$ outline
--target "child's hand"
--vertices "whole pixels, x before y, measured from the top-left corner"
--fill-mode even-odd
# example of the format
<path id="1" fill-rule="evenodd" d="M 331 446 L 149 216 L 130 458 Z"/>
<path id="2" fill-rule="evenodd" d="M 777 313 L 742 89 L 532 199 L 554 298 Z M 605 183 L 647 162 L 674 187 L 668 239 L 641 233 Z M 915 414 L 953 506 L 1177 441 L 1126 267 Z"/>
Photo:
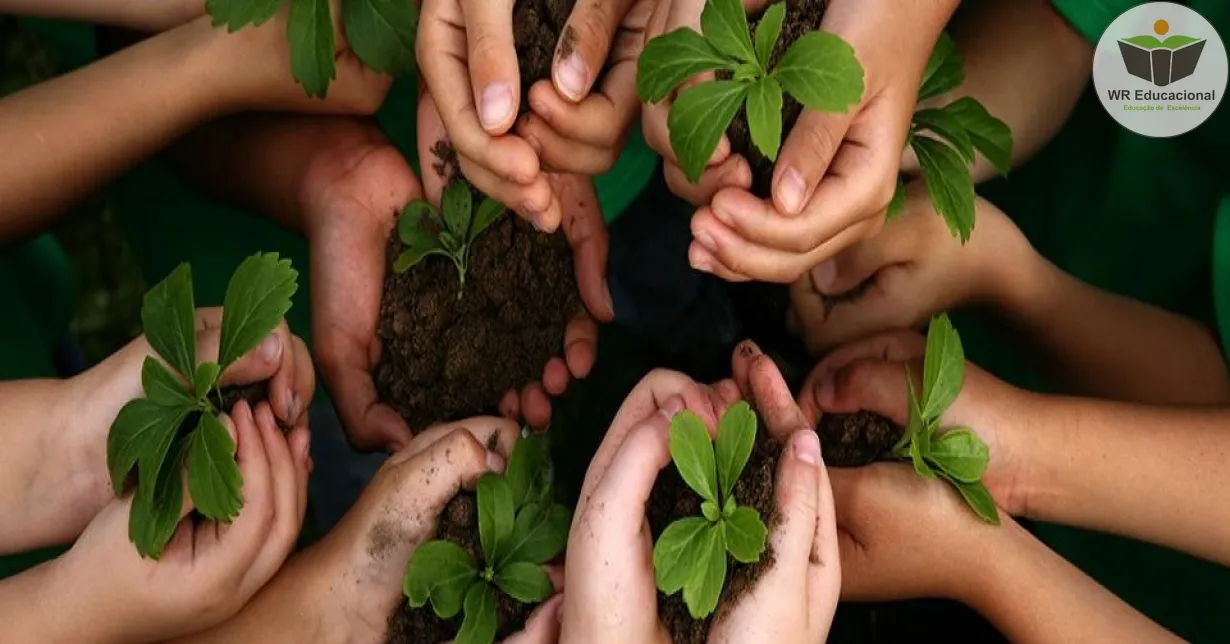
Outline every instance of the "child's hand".
<path id="1" fill-rule="evenodd" d="M 875 237 L 852 246 L 809 271 L 791 286 L 791 324 L 815 356 L 852 340 L 890 329 L 916 328 L 938 312 L 976 304 L 1004 305 L 1020 296 L 1043 262 L 1016 226 L 1003 212 L 981 198 L 976 203 L 977 224 L 968 243 L 962 246 L 935 211 L 921 181 L 910 185 L 905 209 Z M 866 284 L 865 292 L 854 294 L 849 301 L 833 299 Z"/>
<path id="2" fill-rule="evenodd" d="M 236 456 L 243 479 L 244 506 L 232 524 L 207 521 L 197 522 L 187 516 L 193 509 L 186 494 L 179 527 L 158 561 L 141 558 L 128 538 L 131 496 L 111 502 L 93 521 L 68 553 L 53 564 L 56 568 L 52 583 L 61 584 L 71 612 L 81 617 L 93 636 L 112 641 L 141 642 L 160 640 L 191 633 L 214 625 L 234 614 L 274 575 L 295 544 L 306 507 L 309 438 L 306 426 L 299 426 L 284 438 L 267 403 L 259 405 L 254 415 L 247 403 L 241 401 L 223 421 L 234 434 L 237 444 Z"/>

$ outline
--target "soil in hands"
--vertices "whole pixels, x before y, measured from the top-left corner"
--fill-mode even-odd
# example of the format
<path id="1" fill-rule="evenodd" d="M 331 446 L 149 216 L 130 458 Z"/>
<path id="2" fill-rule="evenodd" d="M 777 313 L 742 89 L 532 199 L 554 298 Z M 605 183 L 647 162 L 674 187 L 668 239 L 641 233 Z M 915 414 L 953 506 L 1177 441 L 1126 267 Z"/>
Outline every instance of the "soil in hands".
<path id="1" fill-rule="evenodd" d="M 391 270 L 392 263 L 402 250 L 401 240 L 393 234 L 388 247 L 386 275 L 380 313 L 379 335 L 384 349 L 374 374 L 379 397 L 403 416 L 412 429 L 492 412 L 503 393 L 539 379 L 548 360 L 562 351 L 566 323 L 582 310 L 575 281 L 571 250 L 561 232 L 545 236 L 510 211 L 482 233 L 471 248 L 466 284 L 459 300 L 459 281 L 456 269 L 448 258 L 431 256 L 400 276 Z M 444 176 L 455 176 L 455 154 L 438 144 L 435 171 Z M 475 207 L 484 197 L 475 191 Z"/>
<path id="2" fill-rule="evenodd" d="M 513 11 L 514 40 L 519 66 L 521 87 L 520 114 L 529 111 L 528 94 L 531 87 L 537 81 L 551 78 L 553 60 L 558 42 L 564 57 L 570 54 L 577 36 L 571 28 L 561 41 L 566 24 L 577 0 L 516 0 Z"/>
<path id="3" fill-rule="evenodd" d="M 827 414 L 822 417 L 816 429 L 819 434 L 825 465 L 835 467 L 858 467 L 867 465 L 886 456 L 902 435 L 902 430 L 888 419 L 870 411 L 861 411 L 851 414 Z"/>
<path id="4" fill-rule="evenodd" d="M 389 644 L 437 644 L 450 641 L 458 634 L 463 618 L 462 613 L 449 620 L 440 619 L 434 612 L 430 603 L 420 608 L 411 608 L 403 599 L 397 610 L 389 619 Z M 459 545 L 477 562 L 483 561 L 478 525 L 476 495 L 462 491 L 446 507 L 439 522 L 436 538 L 451 541 Z M 498 591 L 498 621 L 497 642 L 522 629 L 535 606 L 521 603 L 511 599 Z"/>
<path id="5" fill-rule="evenodd" d="M 703 644 L 707 639 L 710 625 L 752 588 L 762 573 L 774 564 L 773 548 L 769 544 L 759 563 L 741 564 L 729 558 L 726 582 L 716 612 L 703 621 L 691 618 L 680 591 L 668 597 L 658 592 L 658 617 L 666 627 L 675 644 Z M 760 421 L 756 444 L 740 479 L 735 485 L 734 494 L 737 504 L 756 509 L 771 532 L 778 519 L 774 497 L 775 481 L 782 445 L 770 438 Z M 654 540 L 676 519 L 701 515 L 701 499 L 686 484 L 673 464 L 659 475 L 652 492 L 647 511 L 649 523 Z"/>
<path id="6" fill-rule="evenodd" d="M 770 67 L 776 64 L 791 45 L 803 35 L 819 29 L 826 7 L 826 0 L 785 0 L 787 11 L 786 19 L 771 58 Z M 753 184 L 752 192 L 762 198 L 769 198 L 774 166 L 773 162 L 763 156 L 751 141 L 749 126 L 745 111 L 740 110 L 727 132 L 733 151 L 744 156 L 752 168 Z M 802 112 L 802 105 L 789 95 L 785 93 L 783 105 L 783 142 Z M 753 33 L 760 20 L 758 16 L 752 23 Z"/>

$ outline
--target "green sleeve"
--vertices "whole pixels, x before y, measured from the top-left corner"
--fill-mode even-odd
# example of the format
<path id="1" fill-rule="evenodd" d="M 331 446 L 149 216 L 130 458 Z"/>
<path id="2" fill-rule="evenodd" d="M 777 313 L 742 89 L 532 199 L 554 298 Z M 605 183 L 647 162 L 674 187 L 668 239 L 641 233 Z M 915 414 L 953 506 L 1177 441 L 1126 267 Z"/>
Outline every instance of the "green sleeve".
<path id="1" fill-rule="evenodd" d="M 1052 0 L 1053 8 L 1091 43 L 1096 43 L 1106 29 L 1119 15 L 1136 6 L 1146 3 L 1146 0 Z"/>
<path id="2" fill-rule="evenodd" d="M 1214 234 L 1213 277 L 1214 299 L 1218 328 L 1223 350 L 1228 362 L 1230 362 L 1230 195 L 1223 199 L 1219 208 Z"/>

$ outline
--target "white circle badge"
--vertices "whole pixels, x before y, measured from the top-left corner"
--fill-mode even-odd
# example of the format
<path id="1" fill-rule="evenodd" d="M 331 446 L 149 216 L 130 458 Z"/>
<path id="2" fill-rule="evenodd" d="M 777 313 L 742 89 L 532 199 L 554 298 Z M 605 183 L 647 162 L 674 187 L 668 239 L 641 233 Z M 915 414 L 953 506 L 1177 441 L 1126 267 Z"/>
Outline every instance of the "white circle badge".
<path id="1" fill-rule="evenodd" d="M 1127 129 L 1148 137 L 1172 137 L 1191 131 L 1209 118 L 1222 100 L 1230 67 L 1224 43 L 1212 25 L 1195 10 L 1171 2 L 1149 2 L 1128 10 L 1111 23 L 1098 42 L 1093 61 L 1093 81 L 1100 100 L 1112 117 Z"/>

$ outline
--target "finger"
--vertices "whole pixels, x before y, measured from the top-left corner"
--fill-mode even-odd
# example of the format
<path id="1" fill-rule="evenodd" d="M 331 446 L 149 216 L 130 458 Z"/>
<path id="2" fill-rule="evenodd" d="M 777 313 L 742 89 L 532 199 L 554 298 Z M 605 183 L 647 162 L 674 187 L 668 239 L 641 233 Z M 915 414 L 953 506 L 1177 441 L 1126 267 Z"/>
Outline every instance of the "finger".
<path id="1" fill-rule="evenodd" d="M 601 508 L 601 512 L 596 512 L 586 517 L 587 525 L 597 533 L 618 540 L 630 538 L 640 531 L 647 502 L 659 472 L 670 463 L 668 436 L 670 422 L 664 414 L 654 414 L 633 429 L 614 456 L 588 503 L 588 508 Z"/>
<path id="2" fill-rule="evenodd" d="M 858 109 L 849 109 L 842 113 L 830 113 L 805 110 L 787 136 L 775 167 L 772 188 L 773 202 L 778 211 L 792 217 L 801 214 L 838 151 Z"/>
<path id="3" fill-rule="evenodd" d="M 731 405 L 744 399 L 743 394 L 734 380 L 730 379 L 726 379 L 711 386 L 712 390 L 713 405 L 716 416 L 721 417 Z"/>
<path id="4" fill-rule="evenodd" d="M 905 330 L 897 330 L 877 334 L 842 346 L 828 354 L 824 359 L 819 362 L 813 371 L 813 375 L 830 375 L 861 359 L 900 362 L 922 359 L 925 351 L 925 338 L 921 333 Z"/>
<path id="5" fill-rule="evenodd" d="M 540 383 L 532 383 L 523 389 L 521 399 L 521 406 L 526 422 L 530 427 L 540 431 L 546 429 L 550 423 L 551 413 L 551 406 L 550 401 L 545 391 Z"/>
<path id="6" fill-rule="evenodd" d="M 587 96 L 598 74 L 606 65 L 613 39 L 633 0 L 605 0 L 601 2 L 580 2 L 576 4 L 564 28 L 556 49 L 552 75 L 553 83 L 561 95 L 574 103 L 579 102 Z"/>
<path id="7" fill-rule="evenodd" d="M 274 377 L 283 363 L 284 356 L 291 347 L 288 341 L 290 333 L 279 333 L 285 326 L 284 322 L 253 349 L 228 366 L 219 378 L 219 386 L 247 385 L 267 380 Z M 213 315 L 198 313 L 198 326 L 205 325 L 202 329 L 198 330 L 196 339 L 198 364 L 202 362 L 215 362 L 219 360 L 220 328 L 212 324 Z M 204 318 L 211 318 L 208 322 Z"/>
<path id="8" fill-rule="evenodd" d="M 555 357 L 550 359 L 544 368 L 542 383 L 544 388 L 549 395 L 555 397 L 561 396 L 566 390 L 571 378 L 568 368 L 563 358 Z"/>
<path id="9" fill-rule="evenodd" d="M 689 246 L 688 251 L 689 265 L 697 271 L 711 274 L 729 282 L 738 283 L 754 281 L 752 277 L 731 270 L 717 260 L 712 253 L 697 241 L 693 241 Z"/>
<path id="10" fill-rule="evenodd" d="M 609 323 L 614 317 L 613 303 L 607 279 L 609 251 L 609 237 L 593 181 L 589 178 L 576 175 L 548 175 L 552 186 L 561 204 L 564 233 L 573 251 L 576 279 L 580 295 L 585 306 L 596 319 Z"/>
<path id="11" fill-rule="evenodd" d="M 558 594 L 534 610 L 526 621 L 524 630 L 517 633 L 504 640 L 505 644 L 553 644 L 558 641 L 561 627 L 561 613 L 565 595 Z"/>
<path id="12" fill-rule="evenodd" d="M 404 461 L 428 450 L 441 440 L 460 429 L 469 433 L 482 445 L 491 447 L 490 451 L 500 460 L 488 462 L 489 470 L 502 469 L 503 463 L 510 454 L 521 434 L 519 425 L 515 422 L 505 419 L 490 417 L 479 417 L 466 420 L 433 426 L 421 432 L 407 448 L 396 455 L 399 461 Z"/>
<path id="13" fill-rule="evenodd" d="M 816 383 L 815 399 L 822 411 L 830 413 L 852 413 L 862 410 L 872 411 L 889 419 L 900 426 L 905 426 L 908 420 L 907 405 L 907 371 L 903 363 L 863 359 L 852 363 L 834 374 L 831 380 L 821 380 Z M 914 373 L 920 369 L 911 369 Z"/>
<path id="14" fill-rule="evenodd" d="M 417 127 L 416 143 L 424 193 L 423 198 L 433 204 L 440 205 L 445 184 L 452 178 L 447 171 L 448 165 L 443 157 L 451 150 L 455 153 L 437 106 L 429 90 L 424 84 L 419 83 L 419 98 L 416 117 Z"/>
<path id="15" fill-rule="evenodd" d="M 516 389 L 511 389 L 505 393 L 498 404 L 498 409 L 500 416 L 506 419 L 515 421 L 520 419 L 520 394 Z"/>
<path id="16" fill-rule="evenodd" d="M 541 166 L 544 171 L 592 176 L 604 173 L 612 167 L 618 158 L 621 147 L 602 148 L 562 136 L 549 127 L 545 121 L 531 112 L 524 115 L 517 122 L 516 133 L 532 146 L 539 157 Z"/>
<path id="17" fill-rule="evenodd" d="M 591 371 L 596 361 L 598 336 L 598 327 L 596 322 L 585 313 L 576 315 L 565 328 L 564 351 L 568 374 L 577 378 L 585 378 Z"/>
<path id="18" fill-rule="evenodd" d="M 743 190 L 750 190 L 752 185 L 752 173 L 749 163 L 740 155 L 732 155 L 728 153 L 722 160 L 709 166 L 696 183 L 689 181 L 679 166 L 668 159 L 664 164 L 664 171 L 667 184 L 672 193 L 694 205 L 701 206 L 709 204 L 719 192 L 727 188 Z M 724 149 L 719 146 L 718 153 Z"/>
<path id="19" fill-rule="evenodd" d="M 832 523 L 831 497 L 828 501 L 830 513 L 826 516 L 820 514 L 820 500 L 821 478 L 823 467 L 818 436 L 814 431 L 802 430 L 788 436 L 786 449 L 780 462 L 775 489 L 776 502 L 780 519 L 771 537 L 775 555 L 780 565 L 775 565 L 773 571 L 784 578 L 782 583 L 788 587 L 800 587 L 805 579 L 808 567 L 812 565 L 837 565 L 836 559 L 812 561 L 819 555 L 829 553 L 816 551 L 819 522 L 823 519 Z M 835 530 L 835 525 L 829 528 Z"/>
<path id="20" fill-rule="evenodd" d="M 326 374 L 331 396 L 352 447 L 359 451 L 368 452 L 400 449 L 410 442 L 412 434 L 405 422 L 393 409 L 379 402 L 370 367 L 367 363 L 368 351 L 349 338 L 324 336 L 318 332 L 316 336 L 322 372 Z"/>
<path id="21" fill-rule="evenodd" d="M 271 466 L 260 431 L 250 407 L 246 402 L 240 401 L 233 409 L 231 414 L 237 434 L 236 458 L 243 483 L 243 505 L 234 521 L 223 531 L 197 530 L 198 540 L 205 539 L 204 543 L 198 543 L 197 551 L 204 551 L 212 546 L 225 551 L 224 560 L 229 569 L 235 572 L 248 569 L 257 556 L 266 540 L 273 520 L 274 506 Z"/>
<path id="22" fill-rule="evenodd" d="M 315 371 L 310 352 L 305 342 L 295 335 L 292 339 L 296 356 L 296 365 L 290 418 L 283 419 L 287 426 L 308 425 L 308 408 L 314 396 L 316 379 Z"/>
<path id="23" fill-rule="evenodd" d="M 782 440 L 799 430 L 812 428 L 796 402 L 788 385 L 773 360 L 762 353 L 751 356 L 746 373 L 748 394 L 752 403 L 764 420 L 766 430 L 774 439 Z"/>
<path id="24" fill-rule="evenodd" d="M 253 592 L 266 583 L 280 567 L 292 550 L 302 526 L 302 515 L 300 511 L 300 498 L 306 497 L 306 487 L 300 487 L 300 483 L 306 484 L 306 457 L 293 451 L 289 440 L 283 436 L 268 404 L 258 405 L 256 415 L 257 425 L 265 451 L 269 459 L 269 468 L 272 484 L 272 511 L 271 528 L 255 560 L 244 576 L 248 591 Z M 295 448 L 302 450 L 307 445 L 303 438 L 307 430 L 300 428 Z"/>
<path id="25" fill-rule="evenodd" d="M 461 0 L 461 8 L 465 22 L 469 73 L 474 96 L 477 100 L 479 119 L 486 131 L 494 135 L 504 134 L 512 124 L 518 109 L 521 90 L 519 69 L 513 35 L 512 17 L 513 3 L 509 0 Z"/>
<path id="26" fill-rule="evenodd" d="M 500 203 L 507 205 L 542 232 L 554 232 L 561 223 L 561 208 L 545 174 L 540 174 L 530 182 L 523 184 L 506 181 L 490 171 L 480 162 L 464 154 L 459 154 L 459 166 L 463 174 L 479 191 Z"/>
<path id="27" fill-rule="evenodd" d="M 299 493 L 297 498 L 298 504 L 296 509 L 298 526 L 302 526 L 305 516 L 308 497 L 307 485 L 312 469 L 312 463 L 310 452 L 311 433 L 306 425 L 300 425 L 293 428 L 287 438 L 295 466 L 295 470 L 298 481 L 297 489 Z"/>
<path id="28" fill-rule="evenodd" d="M 291 421 L 299 412 L 298 407 L 302 405 L 303 401 L 297 400 L 294 386 L 297 375 L 296 370 L 297 357 L 294 339 L 284 319 L 273 333 L 279 337 L 279 344 L 283 347 L 279 369 L 274 374 L 269 383 L 268 390 L 268 399 L 276 415 L 285 422 Z"/>
<path id="29" fill-rule="evenodd" d="M 597 149 L 618 149 L 622 147 L 630 126 L 641 106 L 635 92 L 635 65 L 626 63 L 612 68 L 608 73 L 601 92 L 590 95 L 579 103 L 572 103 L 563 98 L 546 82 L 537 83 L 532 87 L 528 97 L 533 114 L 537 116 L 543 127 L 555 133 L 563 139 L 587 145 Z M 631 89 L 631 96 L 626 96 Z"/>

